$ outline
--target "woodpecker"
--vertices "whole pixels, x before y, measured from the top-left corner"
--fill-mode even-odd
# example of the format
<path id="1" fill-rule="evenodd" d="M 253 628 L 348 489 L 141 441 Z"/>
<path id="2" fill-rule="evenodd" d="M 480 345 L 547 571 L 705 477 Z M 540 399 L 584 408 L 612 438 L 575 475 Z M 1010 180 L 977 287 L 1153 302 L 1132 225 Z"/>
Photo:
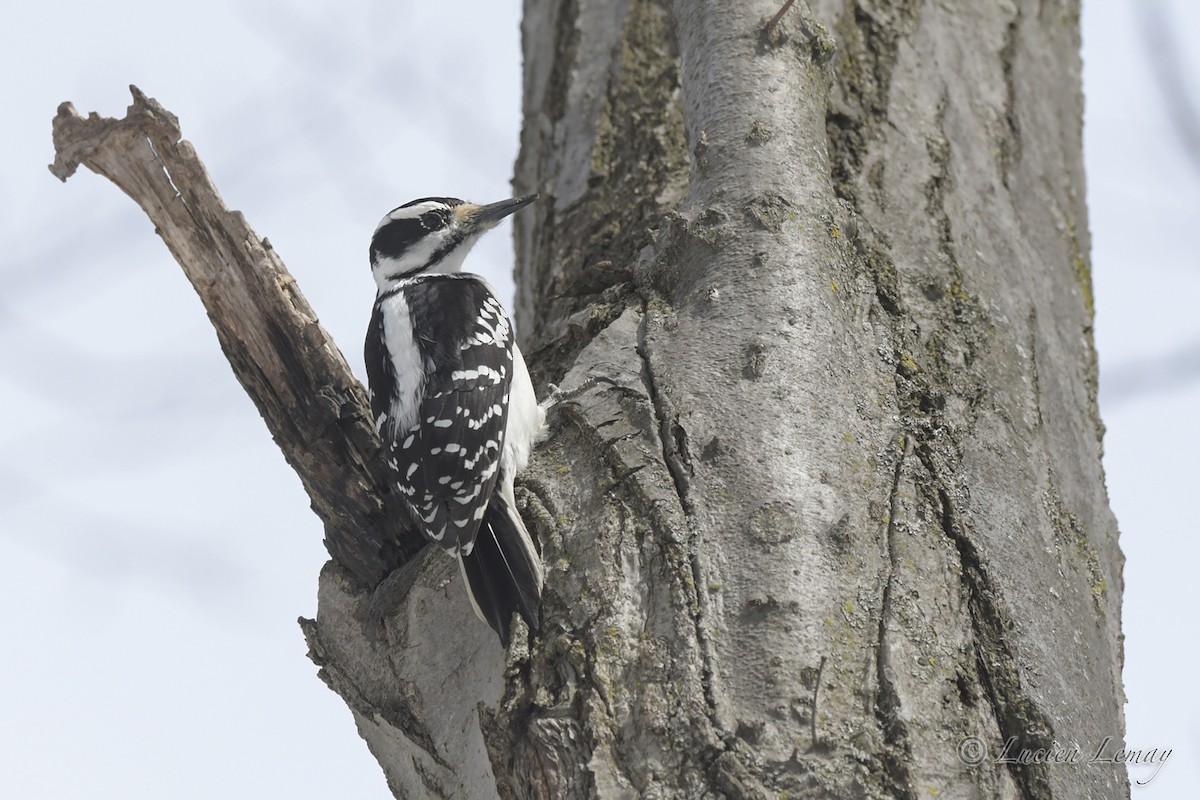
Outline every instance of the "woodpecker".
<path id="1" fill-rule="evenodd" d="M 537 629 L 543 578 L 539 552 L 516 509 L 513 486 L 545 428 L 545 411 L 538 403 L 524 359 L 514 340 L 512 325 L 492 287 L 479 276 L 461 271 L 464 258 L 482 235 L 507 216 L 537 200 L 536 193 L 483 206 L 446 197 L 419 198 L 391 211 L 379 222 L 370 245 L 370 263 L 378 288 L 364 348 L 372 412 L 398 490 L 420 532 L 458 560 L 475 614 L 494 629 L 507 648 L 514 610 L 533 628 Z"/>

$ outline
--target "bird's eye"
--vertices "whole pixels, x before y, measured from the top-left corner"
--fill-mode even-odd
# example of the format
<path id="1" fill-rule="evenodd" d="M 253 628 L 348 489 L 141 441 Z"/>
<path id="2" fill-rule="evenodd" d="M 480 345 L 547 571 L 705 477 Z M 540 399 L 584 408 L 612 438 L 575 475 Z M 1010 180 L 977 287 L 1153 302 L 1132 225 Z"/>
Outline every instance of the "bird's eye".
<path id="1" fill-rule="evenodd" d="M 445 209 L 435 209 L 427 212 L 421 215 L 419 219 L 423 228 L 430 231 L 438 230 L 445 227 L 448 223 L 449 215 Z"/>

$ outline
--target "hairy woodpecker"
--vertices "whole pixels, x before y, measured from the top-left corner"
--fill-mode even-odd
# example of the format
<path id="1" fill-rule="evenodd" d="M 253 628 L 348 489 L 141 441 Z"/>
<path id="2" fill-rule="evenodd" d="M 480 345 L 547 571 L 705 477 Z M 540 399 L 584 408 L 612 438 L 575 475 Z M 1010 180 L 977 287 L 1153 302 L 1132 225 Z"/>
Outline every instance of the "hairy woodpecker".
<path id="1" fill-rule="evenodd" d="M 536 193 L 483 206 L 450 197 L 420 198 L 395 209 L 381 219 L 370 244 L 370 261 L 378 290 L 364 347 L 373 416 L 399 491 L 421 533 L 458 559 L 473 607 L 507 647 L 514 610 L 535 630 L 543 581 L 540 556 L 515 507 L 513 483 L 545 429 L 545 411 L 539 406 L 524 360 L 514 340 L 512 326 L 493 290 L 481 277 L 460 271 L 465 257 L 478 239 L 501 219 L 536 200 Z"/>

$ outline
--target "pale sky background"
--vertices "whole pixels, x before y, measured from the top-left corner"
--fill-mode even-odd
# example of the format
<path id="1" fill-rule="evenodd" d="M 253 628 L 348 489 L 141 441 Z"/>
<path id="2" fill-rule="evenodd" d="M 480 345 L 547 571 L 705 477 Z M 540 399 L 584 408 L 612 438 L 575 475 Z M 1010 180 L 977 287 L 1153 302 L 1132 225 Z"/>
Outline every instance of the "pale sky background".
<path id="1" fill-rule="evenodd" d="M 391 797 L 344 704 L 317 679 L 295 619 L 315 614 L 316 575 L 326 558 L 319 521 L 219 350 L 200 303 L 141 211 L 112 185 L 84 169 L 64 186 L 50 175 L 50 120 L 62 100 L 108 116 L 123 116 L 132 82 L 177 114 L 229 205 L 272 242 L 357 372 L 374 288 L 365 259 L 369 237 L 382 213 L 416 196 L 450 194 L 485 202 L 507 197 L 520 120 L 519 4 L 514 0 L 423 3 L 220 1 L 184 4 L 123 0 L 99 4 L 71 0 L 59 4 L 4 3 L 0 16 L 0 413 L 0 676 L 0 798 L 376 798 Z M 1158 778 L 1133 796 L 1183 797 L 1200 784 L 1200 698 L 1195 688 L 1197 593 L 1196 453 L 1200 452 L 1200 255 L 1200 157 L 1189 158 L 1163 90 L 1172 88 L 1150 65 L 1147 29 L 1134 14 L 1148 0 L 1093 0 L 1084 8 L 1087 167 L 1108 485 L 1127 557 L 1125 611 L 1128 744 L 1176 751 Z M 1200 106 L 1199 3 L 1166 2 L 1180 63 L 1172 73 Z M 478 246 L 468 265 L 511 292 L 511 237 L 507 225 Z"/>

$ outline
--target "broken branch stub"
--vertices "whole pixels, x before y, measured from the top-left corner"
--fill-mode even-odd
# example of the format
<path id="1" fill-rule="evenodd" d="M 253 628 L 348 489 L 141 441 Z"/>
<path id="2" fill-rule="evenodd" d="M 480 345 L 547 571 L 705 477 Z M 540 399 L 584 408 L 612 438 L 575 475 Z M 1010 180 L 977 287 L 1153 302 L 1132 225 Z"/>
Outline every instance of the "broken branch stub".
<path id="1" fill-rule="evenodd" d="M 79 115 L 70 103 L 62 103 L 52 124 L 56 156 L 50 172 L 65 181 L 81 164 L 114 182 L 144 210 L 199 295 L 235 374 L 257 407 L 278 446 L 300 478 L 325 529 L 325 542 L 330 555 L 367 588 L 374 588 L 392 570 L 411 559 L 425 544 L 407 524 L 399 505 L 389 501 L 389 481 L 364 390 L 270 244 L 252 230 L 241 213 L 227 209 L 191 144 L 181 139 L 178 118 L 132 85 L 133 102 L 123 119 Z"/>

